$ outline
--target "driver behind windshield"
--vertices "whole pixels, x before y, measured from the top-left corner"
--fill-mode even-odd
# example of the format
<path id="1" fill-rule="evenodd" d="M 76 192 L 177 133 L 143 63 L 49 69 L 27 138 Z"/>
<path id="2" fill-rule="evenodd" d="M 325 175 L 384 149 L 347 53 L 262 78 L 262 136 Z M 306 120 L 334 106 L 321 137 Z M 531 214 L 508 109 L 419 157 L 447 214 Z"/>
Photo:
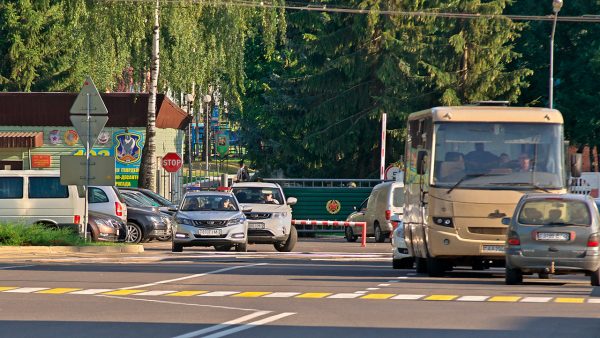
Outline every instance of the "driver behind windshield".
<path id="1" fill-rule="evenodd" d="M 498 157 L 492 153 L 484 149 L 484 143 L 479 142 L 475 144 L 475 150 L 472 151 L 465 155 L 465 161 L 467 172 L 471 174 L 474 173 L 484 173 L 489 169 L 497 166 L 498 162 Z"/>

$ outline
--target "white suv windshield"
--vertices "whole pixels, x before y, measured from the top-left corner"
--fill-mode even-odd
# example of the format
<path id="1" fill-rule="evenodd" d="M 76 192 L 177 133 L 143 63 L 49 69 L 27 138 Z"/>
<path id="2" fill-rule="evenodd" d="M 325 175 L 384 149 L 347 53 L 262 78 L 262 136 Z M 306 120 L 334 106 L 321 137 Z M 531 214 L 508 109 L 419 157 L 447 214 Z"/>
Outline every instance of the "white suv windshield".
<path id="1" fill-rule="evenodd" d="M 283 204 L 283 196 L 278 188 L 262 187 L 234 187 L 233 192 L 240 203 L 261 204 Z M 270 201 L 270 197 L 267 195 L 271 195 L 273 201 Z"/>

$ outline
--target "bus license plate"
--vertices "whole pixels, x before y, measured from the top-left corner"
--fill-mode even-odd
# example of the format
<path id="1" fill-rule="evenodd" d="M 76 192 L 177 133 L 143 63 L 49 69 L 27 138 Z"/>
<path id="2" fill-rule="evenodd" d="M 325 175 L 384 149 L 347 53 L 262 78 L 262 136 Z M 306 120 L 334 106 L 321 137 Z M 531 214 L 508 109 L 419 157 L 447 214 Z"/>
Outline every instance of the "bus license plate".
<path id="1" fill-rule="evenodd" d="M 542 241 L 567 241 L 571 238 L 569 233 L 562 233 L 542 232 L 538 232 L 536 236 L 536 239 Z"/>
<path id="2" fill-rule="evenodd" d="M 199 235 L 204 236 L 220 236 L 221 234 L 221 230 L 219 229 L 207 229 L 203 230 L 199 230 Z"/>
<path id="3" fill-rule="evenodd" d="M 250 222 L 248 225 L 249 229 L 265 229 L 265 223 L 259 222 Z"/>
<path id="4" fill-rule="evenodd" d="M 493 252 L 497 253 L 504 252 L 504 246 L 502 245 L 483 245 L 482 247 L 482 251 L 485 252 Z"/>

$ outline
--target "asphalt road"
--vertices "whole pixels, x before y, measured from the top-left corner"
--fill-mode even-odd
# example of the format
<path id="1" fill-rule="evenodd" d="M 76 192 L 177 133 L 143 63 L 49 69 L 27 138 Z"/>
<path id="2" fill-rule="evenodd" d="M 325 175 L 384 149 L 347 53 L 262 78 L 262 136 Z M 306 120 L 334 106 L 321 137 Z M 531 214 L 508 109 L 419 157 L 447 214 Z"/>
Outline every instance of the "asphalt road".
<path id="1" fill-rule="evenodd" d="M 168 243 L 147 243 L 145 253 L 103 256 L 83 255 L 64 257 L 20 257 L 0 258 L 0 337 L 399 337 L 600 337 L 600 297 L 592 297 L 588 278 L 583 276 L 562 276 L 547 280 L 528 278 L 522 286 L 505 286 L 502 268 L 475 272 L 467 268 L 457 269 L 444 278 L 430 278 L 410 270 L 392 270 L 390 243 L 369 243 L 365 249 L 358 243 L 347 243 L 339 239 L 302 239 L 294 253 L 282 254 L 265 245 L 253 245 L 248 253 L 220 252 L 201 248 L 185 249 L 183 253 L 171 253 Z"/>

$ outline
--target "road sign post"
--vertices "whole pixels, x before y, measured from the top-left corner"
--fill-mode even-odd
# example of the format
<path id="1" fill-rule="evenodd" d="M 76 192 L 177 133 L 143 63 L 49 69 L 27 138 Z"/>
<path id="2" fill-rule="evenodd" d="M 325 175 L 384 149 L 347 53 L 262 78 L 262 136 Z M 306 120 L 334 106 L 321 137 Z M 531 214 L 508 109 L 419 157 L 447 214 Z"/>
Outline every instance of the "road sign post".
<path id="1" fill-rule="evenodd" d="M 96 141 L 99 134 L 108 121 L 108 111 L 98 91 L 91 78 L 87 76 L 83 86 L 74 103 L 70 110 L 72 123 L 79 135 L 79 138 L 86 150 L 85 175 L 72 175 L 68 174 L 70 167 L 78 164 L 77 160 L 73 161 L 64 156 L 61 156 L 61 182 L 68 182 L 71 175 L 71 181 L 84 186 L 85 202 L 85 210 L 83 224 L 80 224 L 79 232 L 82 237 L 87 240 L 87 226 L 89 214 L 88 205 L 88 188 L 91 183 L 106 183 L 109 179 L 104 181 L 91 179 L 90 166 L 90 149 Z M 97 168 L 103 167 L 103 171 L 110 170 L 110 160 L 97 160 L 105 166 L 99 166 L 94 169 L 96 172 L 95 177 L 112 177 L 112 185 L 114 185 L 114 157 L 112 157 L 112 173 L 97 172 Z M 79 168 L 82 162 L 79 162 Z"/>

